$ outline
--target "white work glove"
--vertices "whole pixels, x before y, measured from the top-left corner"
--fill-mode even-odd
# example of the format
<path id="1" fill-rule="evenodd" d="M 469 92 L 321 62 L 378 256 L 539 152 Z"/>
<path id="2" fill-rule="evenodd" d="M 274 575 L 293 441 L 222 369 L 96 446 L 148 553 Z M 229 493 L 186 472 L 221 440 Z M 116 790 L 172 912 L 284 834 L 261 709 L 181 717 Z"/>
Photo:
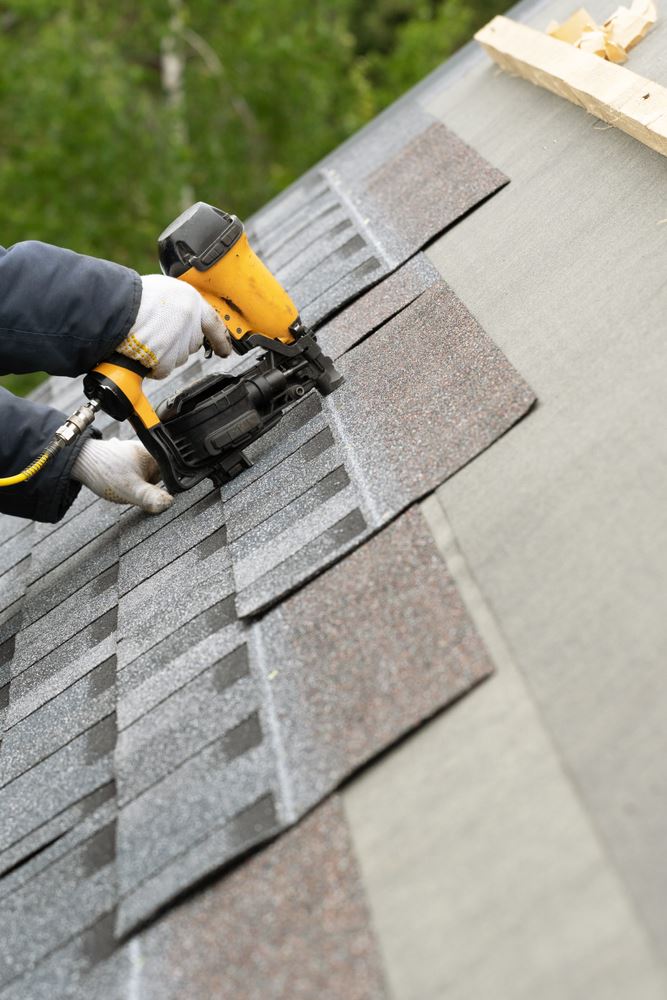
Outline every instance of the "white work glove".
<path id="1" fill-rule="evenodd" d="M 221 357 L 227 357 L 232 351 L 231 338 L 222 320 L 195 288 L 183 281 L 162 275 L 153 274 L 141 277 L 142 295 L 136 320 L 129 334 L 117 348 L 118 352 L 139 362 L 150 370 L 150 378 L 163 379 L 201 348 L 205 335 L 215 354 Z"/>
<path id="2" fill-rule="evenodd" d="M 173 503 L 173 496 L 155 484 L 159 478 L 159 467 L 154 459 L 139 441 L 122 441 L 118 439 L 101 440 L 89 438 L 83 444 L 72 468 L 72 477 L 106 500 L 124 504 L 134 504 L 149 513 L 161 513 Z"/>

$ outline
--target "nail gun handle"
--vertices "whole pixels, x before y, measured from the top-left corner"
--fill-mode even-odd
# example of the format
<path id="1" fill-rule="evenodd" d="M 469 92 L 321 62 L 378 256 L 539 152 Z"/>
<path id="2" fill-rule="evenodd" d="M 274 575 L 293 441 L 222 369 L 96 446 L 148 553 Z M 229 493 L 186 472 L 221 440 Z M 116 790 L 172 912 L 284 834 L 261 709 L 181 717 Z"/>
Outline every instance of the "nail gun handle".
<path id="1" fill-rule="evenodd" d="M 147 369 L 138 362 L 115 353 L 110 358 L 98 365 L 85 376 L 83 386 L 85 395 L 90 399 L 98 399 L 103 410 L 113 418 L 120 421 L 129 419 L 135 429 L 142 428 L 150 429 L 160 423 L 159 419 L 143 392 L 143 379 L 149 374 Z"/>
<path id="2" fill-rule="evenodd" d="M 246 335 L 259 332 L 266 338 L 290 345 L 297 339 L 296 326 L 300 321 L 298 311 L 287 292 L 250 246 L 243 224 L 238 218 L 203 202 L 198 202 L 184 212 L 163 231 L 158 239 L 161 267 L 164 273 L 193 285 L 216 310 L 226 325 L 237 351 L 244 354 L 248 348 L 243 343 Z"/>
<path id="3" fill-rule="evenodd" d="M 207 290 L 191 281 L 187 283 L 193 283 L 204 299 L 212 306 L 223 321 L 231 337 L 233 346 L 238 350 L 238 344 L 245 336 L 251 332 L 251 327 L 248 321 L 242 314 L 228 299 L 224 299 L 220 295 Z M 207 357 L 210 357 L 210 345 L 206 339 L 204 345 Z"/>

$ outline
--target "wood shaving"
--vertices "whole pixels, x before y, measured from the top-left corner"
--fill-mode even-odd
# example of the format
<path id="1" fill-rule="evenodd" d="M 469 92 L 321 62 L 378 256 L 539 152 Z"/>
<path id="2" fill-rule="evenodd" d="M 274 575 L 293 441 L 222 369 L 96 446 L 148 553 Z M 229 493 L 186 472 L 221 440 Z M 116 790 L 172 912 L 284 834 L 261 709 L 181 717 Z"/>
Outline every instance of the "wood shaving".
<path id="1" fill-rule="evenodd" d="M 655 5 L 651 0 L 634 0 L 631 7 L 620 6 L 610 18 L 605 22 L 603 27 L 607 30 L 608 36 L 613 43 L 628 51 L 633 47 L 651 30 L 657 19 L 657 13 Z"/>
<path id="2" fill-rule="evenodd" d="M 551 22 L 547 29 L 548 34 L 554 37 L 573 45 L 577 43 L 583 33 L 598 29 L 595 20 L 584 8 L 580 8 L 566 21 L 559 26 L 557 22 Z"/>
<path id="3" fill-rule="evenodd" d="M 628 51 L 633 47 L 650 31 L 657 19 L 657 11 L 653 0 L 634 0 L 630 7 L 620 6 L 602 25 L 598 25 L 590 14 L 583 8 L 578 9 L 562 25 L 552 21 L 546 30 L 549 35 L 587 52 L 612 62 L 621 63 L 626 61 Z"/>

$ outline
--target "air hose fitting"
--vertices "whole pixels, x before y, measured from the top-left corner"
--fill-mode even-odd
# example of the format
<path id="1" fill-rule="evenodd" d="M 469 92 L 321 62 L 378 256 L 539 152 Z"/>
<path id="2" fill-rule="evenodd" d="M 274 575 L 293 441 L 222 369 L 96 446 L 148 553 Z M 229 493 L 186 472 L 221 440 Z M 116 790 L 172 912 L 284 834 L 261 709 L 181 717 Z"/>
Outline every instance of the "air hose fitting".
<path id="1" fill-rule="evenodd" d="M 0 487 L 6 487 L 26 482 L 40 472 L 51 458 L 78 438 L 87 427 L 91 425 L 100 406 L 98 399 L 92 399 L 78 408 L 54 433 L 41 454 L 21 472 L 11 476 L 0 478 Z"/>

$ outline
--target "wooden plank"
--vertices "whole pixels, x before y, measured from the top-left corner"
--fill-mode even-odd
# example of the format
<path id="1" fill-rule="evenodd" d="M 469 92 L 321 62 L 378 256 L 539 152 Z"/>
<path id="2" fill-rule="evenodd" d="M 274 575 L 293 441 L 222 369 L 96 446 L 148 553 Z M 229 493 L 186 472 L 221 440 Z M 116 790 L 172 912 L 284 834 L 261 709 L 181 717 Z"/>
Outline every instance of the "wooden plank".
<path id="1" fill-rule="evenodd" d="M 609 124 L 622 130 L 663 155 L 667 155 L 667 89 L 627 69 L 575 48 L 564 42 L 502 16 L 498 16 L 476 33 L 475 38 L 502 68 L 575 103 Z"/>

